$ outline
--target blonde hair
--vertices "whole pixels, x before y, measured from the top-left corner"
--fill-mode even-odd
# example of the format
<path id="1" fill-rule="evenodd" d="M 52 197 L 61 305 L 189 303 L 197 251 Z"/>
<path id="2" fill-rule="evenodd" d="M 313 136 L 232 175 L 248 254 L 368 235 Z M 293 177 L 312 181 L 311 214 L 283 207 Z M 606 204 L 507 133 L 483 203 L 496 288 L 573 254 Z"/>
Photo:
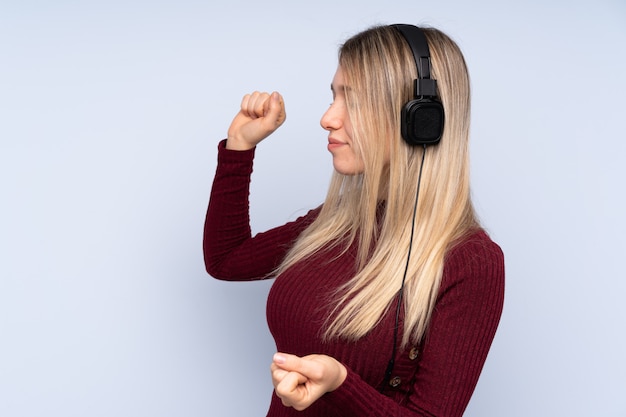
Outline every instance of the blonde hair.
<path id="1" fill-rule="evenodd" d="M 413 97 L 413 81 L 417 76 L 415 61 L 407 43 L 395 28 L 383 26 L 371 28 L 347 40 L 339 50 L 339 64 L 350 89 L 346 92 L 355 148 L 364 163 L 364 173 L 348 176 L 334 172 L 325 201 L 317 219 L 302 233 L 279 268 L 280 272 L 322 249 L 336 247 L 344 251 L 356 241 L 358 245 L 355 276 L 329 297 L 332 306 L 324 337 L 358 339 L 367 334 L 396 301 L 404 273 L 410 241 L 413 208 L 423 147 L 410 147 L 402 140 L 400 132 L 400 114 L 403 104 Z M 441 280 L 446 253 L 456 240 L 478 225 L 470 198 L 468 142 L 469 138 L 470 96 L 469 76 L 462 53 L 454 41 L 437 29 L 423 28 L 430 47 L 433 77 L 437 80 L 439 93 L 446 115 L 444 132 L 440 144 L 426 149 L 413 241 L 413 248 L 404 289 L 404 330 L 401 344 L 418 343 L 423 338 L 433 310 Z M 389 163 L 385 162 L 382 148 L 389 146 Z"/>

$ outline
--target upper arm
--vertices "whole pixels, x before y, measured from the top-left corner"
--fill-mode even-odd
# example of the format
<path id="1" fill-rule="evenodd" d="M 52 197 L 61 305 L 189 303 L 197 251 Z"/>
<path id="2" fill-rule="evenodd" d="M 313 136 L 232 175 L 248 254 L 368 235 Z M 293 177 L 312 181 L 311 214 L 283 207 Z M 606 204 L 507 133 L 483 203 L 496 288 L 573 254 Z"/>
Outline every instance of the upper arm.
<path id="1" fill-rule="evenodd" d="M 461 415 L 468 403 L 476 385 L 494 337 L 502 312 L 504 296 L 504 260 L 502 252 L 498 246 L 489 240 L 470 241 L 452 250 L 446 261 L 439 295 L 421 351 L 410 401 L 429 405 L 435 415 Z"/>

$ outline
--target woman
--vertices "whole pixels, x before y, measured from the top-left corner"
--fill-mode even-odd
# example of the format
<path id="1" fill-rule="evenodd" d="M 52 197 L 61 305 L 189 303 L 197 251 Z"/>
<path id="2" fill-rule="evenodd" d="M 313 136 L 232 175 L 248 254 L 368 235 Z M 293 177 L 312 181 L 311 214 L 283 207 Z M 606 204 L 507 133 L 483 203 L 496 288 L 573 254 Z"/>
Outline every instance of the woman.
<path id="1" fill-rule="evenodd" d="M 334 173 L 325 202 L 298 220 L 251 237 L 248 216 L 248 189 L 255 147 L 283 123 L 286 116 L 281 95 L 256 92 L 245 96 L 225 140 L 219 143 L 218 164 L 205 224 L 204 252 L 207 270 L 215 279 L 248 280 L 276 277 L 267 300 L 267 320 L 278 349 L 270 368 L 275 389 L 267 416 L 458 416 L 464 413 L 479 376 L 501 316 L 504 293 L 504 264 L 502 252 L 479 225 L 470 200 L 468 143 L 470 106 L 469 78 L 463 56 L 455 43 L 437 29 L 399 25 L 374 27 L 352 37 L 340 48 L 338 68 L 331 85 L 334 100 L 320 122 L 328 133 L 328 148 L 333 158 Z M 426 100 L 426 121 L 422 116 L 421 99 Z M 418 111 L 414 114 L 411 106 L 417 101 Z"/>

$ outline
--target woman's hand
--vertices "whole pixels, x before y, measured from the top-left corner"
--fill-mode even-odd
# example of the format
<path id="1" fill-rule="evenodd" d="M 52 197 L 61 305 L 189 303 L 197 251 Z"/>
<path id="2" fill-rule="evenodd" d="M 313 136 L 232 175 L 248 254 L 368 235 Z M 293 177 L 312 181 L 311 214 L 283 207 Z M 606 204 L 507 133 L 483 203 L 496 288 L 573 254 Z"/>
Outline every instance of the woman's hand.
<path id="1" fill-rule="evenodd" d="M 281 353 L 275 353 L 271 367 L 272 381 L 277 395 L 285 406 L 292 407 L 299 411 L 304 410 L 326 393 L 336 390 L 345 380 L 347 373 L 345 366 L 335 359 L 326 355 L 310 355 L 303 357 Z"/>
<path id="2" fill-rule="evenodd" d="M 251 149 L 281 126 L 286 119 L 286 115 L 284 103 L 282 96 L 275 91 L 272 94 L 257 92 L 243 96 L 241 104 L 241 109 L 232 122 L 229 128 L 226 148 L 236 150 L 246 150 Z"/>

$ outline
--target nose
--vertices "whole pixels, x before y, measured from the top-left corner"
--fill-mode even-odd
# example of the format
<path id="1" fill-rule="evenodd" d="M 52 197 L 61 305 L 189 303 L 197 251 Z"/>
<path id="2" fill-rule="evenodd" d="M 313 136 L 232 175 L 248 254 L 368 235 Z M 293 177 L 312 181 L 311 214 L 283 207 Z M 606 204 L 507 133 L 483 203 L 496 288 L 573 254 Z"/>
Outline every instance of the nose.
<path id="1" fill-rule="evenodd" d="M 328 131 L 340 129 L 341 125 L 341 118 L 339 117 L 339 113 L 336 108 L 335 104 L 331 104 L 331 105 L 323 115 L 320 121 L 320 124 L 322 128 Z"/>

